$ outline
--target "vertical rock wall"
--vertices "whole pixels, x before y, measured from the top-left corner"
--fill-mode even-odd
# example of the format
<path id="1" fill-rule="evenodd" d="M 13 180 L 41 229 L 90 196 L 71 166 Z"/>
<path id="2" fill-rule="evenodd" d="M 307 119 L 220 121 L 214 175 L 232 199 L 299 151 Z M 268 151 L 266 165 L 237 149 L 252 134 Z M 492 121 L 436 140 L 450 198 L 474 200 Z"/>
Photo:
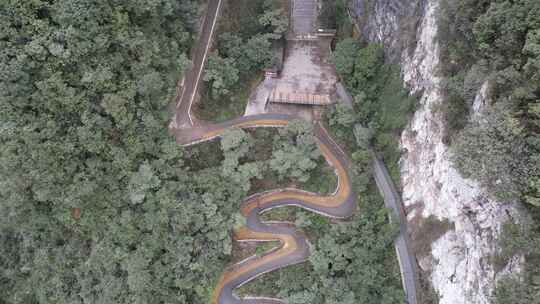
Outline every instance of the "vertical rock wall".
<path id="1" fill-rule="evenodd" d="M 491 200 L 476 182 L 462 177 L 451 164 L 449 147 L 443 143 L 444 121 L 437 111 L 437 105 L 444 101 L 441 88 L 442 79 L 438 76 L 437 69 L 439 62 L 439 45 L 436 38 L 439 0 L 379 0 L 373 1 L 355 0 L 350 3 L 351 12 L 364 39 L 383 44 L 391 61 L 400 64 L 405 85 L 414 93 L 420 94 L 420 104 L 411 121 L 401 137 L 401 147 L 404 152 L 401 161 L 403 200 L 407 210 L 413 239 L 418 243 L 429 239 L 427 250 L 418 250 L 418 259 L 420 267 L 429 274 L 432 285 L 439 294 L 441 304 L 479 304 L 490 303 L 490 296 L 498 274 L 490 262 L 490 258 L 497 250 L 495 239 L 502 225 L 515 211 L 511 204 Z M 485 89 L 477 95 L 475 105 L 486 104 Z M 509 266 L 504 271 L 515 271 L 517 266 Z M 480 110 L 482 106 L 475 106 L 475 110 Z M 437 226 L 443 230 L 434 231 Z"/>

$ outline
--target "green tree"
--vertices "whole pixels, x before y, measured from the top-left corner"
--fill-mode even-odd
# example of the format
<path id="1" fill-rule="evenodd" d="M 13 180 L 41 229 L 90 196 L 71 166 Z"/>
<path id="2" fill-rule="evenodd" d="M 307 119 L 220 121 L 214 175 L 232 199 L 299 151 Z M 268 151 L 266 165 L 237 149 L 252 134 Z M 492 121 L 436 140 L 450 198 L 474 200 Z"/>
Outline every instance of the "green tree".
<path id="1" fill-rule="evenodd" d="M 339 75 L 342 75 L 342 77 L 347 77 L 351 76 L 354 70 L 354 66 L 355 62 L 350 58 L 355 58 L 360 48 L 358 43 L 356 40 L 349 38 L 350 39 L 345 39 L 337 43 L 336 48 L 333 55 L 333 61 L 337 71 Z"/>
<path id="2" fill-rule="evenodd" d="M 247 60 L 243 63 L 246 65 L 241 68 L 244 70 L 259 70 L 269 65 L 272 59 L 272 48 L 271 43 L 268 36 L 264 35 L 259 35 L 251 38 L 247 41 L 244 47 L 244 55 Z"/>
<path id="3" fill-rule="evenodd" d="M 232 187 L 221 178 L 221 167 L 192 172 L 193 160 L 183 161 L 184 152 L 163 129 L 171 117 L 167 107 L 175 92 L 174 87 L 187 62 L 185 53 L 190 49 L 198 5 L 196 1 L 124 1 L 112 5 L 107 1 L 38 1 L 22 2 L 9 0 L 0 3 L 0 23 L 5 30 L 0 35 L 0 151 L 0 241 L 0 300 L 7 303 L 184 303 L 196 304 L 208 302 L 213 282 L 226 264 L 231 248 L 230 230 L 235 221 L 236 204 L 248 193 L 241 186 Z"/>
<path id="4" fill-rule="evenodd" d="M 480 181 L 497 195 L 502 198 L 515 198 L 519 196 L 526 184 L 528 173 L 531 169 L 525 161 L 529 153 L 524 138 L 523 130 L 519 123 L 512 114 L 511 108 L 503 103 L 498 103 L 486 113 L 486 118 L 473 124 L 458 137 L 455 144 L 455 163 L 462 172 Z"/>
<path id="5" fill-rule="evenodd" d="M 279 136 L 274 137 L 274 145 L 272 153 L 272 157 L 269 162 L 270 168 L 278 173 L 280 178 L 290 177 L 298 180 L 304 182 L 308 180 L 310 175 L 310 171 L 317 167 L 317 161 L 321 156 L 320 151 L 317 149 L 316 140 L 313 134 L 313 126 L 307 122 L 302 120 L 297 120 L 289 123 L 287 127 L 279 130 Z"/>
<path id="6" fill-rule="evenodd" d="M 282 38 L 285 33 L 288 29 L 289 23 L 287 16 L 283 10 L 284 9 L 277 9 L 275 10 L 267 10 L 259 17 L 259 21 L 262 26 L 269 28 L 271 35 L 270 37 L 273 39 L 278 39 Z"/>
<path id="7" fill-rule="evenodd" d="M 222 58 L 214 54 L 208 58 L 208 62 L 203 79 L 205 81 L 210 83 L 211 91 L 215 98 L 219 98 L 231 94 L 232 91 L 238 83 L 239 79 L 239 72 L 235 65 L 234 60 L 229 58 Z"/>
<path id="8" fill-rule="evenodd" d="M 372 80 L 376 77 L 381 66 L 384 61 L 384 55 L 383 50 L 381 45 L 377 44 L 369 44 L 367 47 L 360 49 L 358 55 L 353 58 L 357 58 L 354 63 L 354 72 L 353 76 L 354 86 L 361 88 L 365 88 L 369 90 L 373 90 L 374 85 L 368 86 L 373 82 L 369 80 Z"/>

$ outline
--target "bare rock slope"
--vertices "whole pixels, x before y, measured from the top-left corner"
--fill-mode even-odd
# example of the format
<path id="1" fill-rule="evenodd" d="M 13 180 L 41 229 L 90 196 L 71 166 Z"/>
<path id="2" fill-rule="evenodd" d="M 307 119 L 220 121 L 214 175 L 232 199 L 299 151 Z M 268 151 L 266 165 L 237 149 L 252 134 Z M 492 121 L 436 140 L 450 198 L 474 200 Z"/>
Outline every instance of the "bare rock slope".
<path id="1" fill-rule="evenodd" d="M 402 135 L 401 146 L 404 152 L 401 161 L 403 200 L 408 212 L 409 226 L 413 228 L 411 238 L 419 245 L 429 239 L 427 248 L 418 248 L 417 257 L 421 269 L 427 273 L 432 284 L 439 295 L 441 304 L 490 303 L 490 296 L 500 272 L 493 267 L 490 258 L 498 251 L 495 240 L 503 223 L 516 212 L 510 204 L 491 200 L 477 182 L 462 177 L 452 165 L 450 148 L 443 142 L 444 126 L 436 105 L 443 102 L 441 86 L 442 79 L 438 76 L 437 69 L 440 61 L 439 46 L 436 38 L 439 9 L 439 0 L 418 0 L 408 1 L 386 0 L 368 1 L 354 0 L 350 7 L 363 37 L 371 41 L 382 43 L 391 60 L 401 66 L 404 83 L 413 93 L 421 93 L 420 104 L 411 121 Z M 485 104 L 487 96 L 484 89 L 479 92 L 474 110 L 481 111 L 481 104 Z M 516 271 L 517 266 L 508 266 L 502 272 Z M 471 119 L 477 119 L 477 115 L 473 114 Z"/>

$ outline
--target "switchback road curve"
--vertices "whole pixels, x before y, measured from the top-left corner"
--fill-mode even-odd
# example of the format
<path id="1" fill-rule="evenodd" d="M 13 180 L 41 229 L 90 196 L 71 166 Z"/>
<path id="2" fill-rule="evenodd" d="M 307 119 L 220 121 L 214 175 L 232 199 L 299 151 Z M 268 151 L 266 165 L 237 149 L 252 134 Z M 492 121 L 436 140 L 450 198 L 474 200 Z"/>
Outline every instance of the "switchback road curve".
<path id="1" fill-rule="evenodd" d="M 226 270 L 214 292 L 213 304 L 235 303 L 260 304 L 284 303 L 278 299 L 258 298 L 248 298 L 240 300 L 233 294 L 233 290 L 258 276 L 273 270 L 306 260 L 309 254 L 306 239 L 289 224 L 283 223 L 261 223 L 259 216 L 262 212 L 278 207 L 292 205 L 316 212 L 329 217 L 342 218 L 352 215 L 356 205 L 356 197 L 351 187 L 348 161 L 346 156 L 334 142 L 323 127 L 318 122 L 314 128 L 319 147 L 326 160 L 334 167 L 338 178 L 338 186 L 335 193 L 329 196 L 321 196 L 295 189 L 284 189 L 261 193 L 246 199 L 242 206 L 242 211 L 247 220 L 247 226 L 235 232 L 237 241 L 279 241 L 280 246 L 260 257 L 252 257 L 236 264 Z M 223 0 L 209 0 L 206 13 L 199 36 L 198 43 L 192 57 L 193 64 L 191 69 L 186 72 L 175 100 L 176 107 L 175 116 L 170 126 L 180 145 L 192 145 L 219 137 L 228 128 L 281 127 L 286 125 L 295 117 L 277 114 L 266 114 L 239 118 L 218 124 L 205 123 L 192 118 L 191 107 L 196 96 L 222 4 Z M 396 245 L 404 286 L 409 304 L 416 304 L 417 281 L 416 266 L 414 255 L 408 245 L 406 218 L 403 212 L 397 212 L 402 206 L 394 186 L 388 174 L 384 175 L 384 164 L 376 158 L 374 172 L 378 187 L 385 199 L 385 203 L 396 212 L 402 226 Z"/>
<path id="2" fill-rule="evenodd" d="M 215 289 L 212 300 L 212 304 L 238 304 L 243 303 L 258 304 L 283 303 L 279 300 L 267 298 L 251 298 L 239 299 L 233 291 L 244 284 L 265 273 L 290 265 L 305 261 L 309 255 L 309 246 L 303 234 L 297 231 L 295 227 L 287 223 L 263 222 L 260 218 L 261 214 L 274 208 L 289 206 L 295 206 L 333 218 L 348 218 L 354 213 L 357 203 L 357 197 L 351 186 L 350 162 L 339 146 L 335 143 L 321 124 L 317 122 L 314 126 L 314 133 L 318 146 L 326 160 L 334 169 L 338 179 L 337 188 L 332 195 L 321 195 L 296 189 L 281 189 L 260 193 L 247 198 L 242 204 L 241 211 L 246 220 L 246 225 L 234 232 L 236 241 L 250 241 L 261 242 L 278 241 L 280 245 L 259 257 L 253 256 L 226 269 Z M 220 124 L 203 123 L 199 126 L 191 128 L 174 130 L 178 142 L 182 145 L 190 145 L 216 138 L 229 128 L 236 127 L 244 128 L 267 127 L 283 127 L 296 118 L 292 116 L 281 114 L 262 114 L 234 119 Z"/>

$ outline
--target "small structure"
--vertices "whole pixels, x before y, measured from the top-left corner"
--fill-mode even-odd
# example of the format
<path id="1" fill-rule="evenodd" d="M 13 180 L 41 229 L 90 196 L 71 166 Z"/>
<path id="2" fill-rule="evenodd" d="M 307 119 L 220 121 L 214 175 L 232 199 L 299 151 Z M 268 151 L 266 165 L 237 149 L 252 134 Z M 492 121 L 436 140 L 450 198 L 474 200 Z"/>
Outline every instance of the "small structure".
<path id="1" fill-rule="evenodd" d="M 275 89 L 271 92 L 268 101 L 272 103 L 300 104 L 307 105 L 329 105 L 335 103 L 328 94 L 317 94 L 307 93 L 289 92 L 279 91 Z"/>
<path id="2" fill-rule="evenodd" d="M 325 29 L 319 28 L 316 34 L 317 37 L 328 37 L 332 38 L 336 36 L 337 31 L 332 29 Z"/>
<path id="3" fill-rule="evenodd" d="M 275 78 L 279 77 L 279 73 L 280 71 L 275 67 L 270 67 L 272 68 L 267 68 L 264 70 L 265 74 L 265 77 L 270 78 Z"/>

